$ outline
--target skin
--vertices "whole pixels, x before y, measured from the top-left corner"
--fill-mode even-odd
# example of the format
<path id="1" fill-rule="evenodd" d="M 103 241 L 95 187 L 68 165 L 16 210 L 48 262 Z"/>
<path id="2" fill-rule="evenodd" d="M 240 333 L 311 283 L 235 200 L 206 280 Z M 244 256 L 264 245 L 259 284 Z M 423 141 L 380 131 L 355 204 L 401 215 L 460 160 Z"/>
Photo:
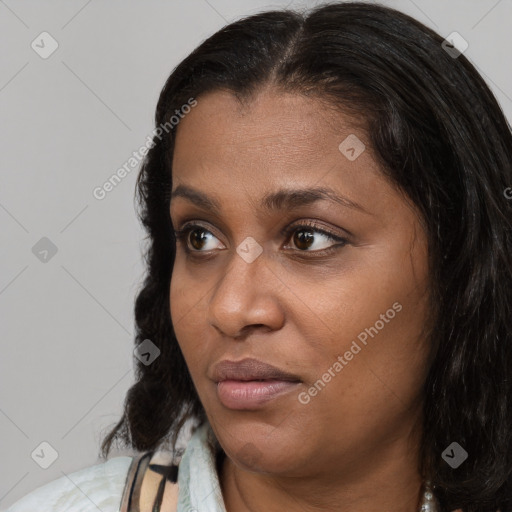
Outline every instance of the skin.
<path id="1" fill-rule="evenodd" d="M 173 163 L 173 191 L 180 183 L 198 189 L 221 203 L 219 216 L 182 197 L 172 198 L 170 214 L 175 230 L 189 220 L 197 220 L 208 240 L 196 247 L 195 259 L 186 256 L 186 239 L 179 242 L 170 287 L 171 314 L 175 332 L 208 419 L 227 456 L 219 477 L 227 512 L 320 511 L 369 512 L 387 510 L 409 512 L 417 510 L 421 482 L 418 467 L 422 414 L 422 389 L 428 369 L 428 343 L 422 333 L 428 309 L 427 239 L 414 206 L 381 174 L 364 131 L 354 120 L 314 98 L 264 88 L 243 108 L 230 92 L 218 91 L 199 97 L 197 106 L 179 123 Z M 296 389 L 277 398 L 257 410 L 231 410 L 222 405 L 210 376 L 213 365 L 223 359 L 238 360 L 253 357 L 301 377 Z M 326 185 L 365 208 L 363 212 L 327 199 L 296 208 L 268 212 L 259 205 L 264 195 L 282 188 L 311 188 Z M 298 393 L 307 391 L 344 354 L 361 332 L 373 325 L 397 302 L 403 307 L 307 404 L 299 402 Z M 346 244 L 321 257 L 313 251 L 338 244 L 316 231 L 308 232 L 315 237 L 309 248 L 297 242 L 297 232 L 282 236 L 281 229 L 313 219 L 320 227 L 348 240 Z M 352 162 L 337 147 L 351 133 L 366 144 L 366 150 Z M 235 249 L 250 235 L 264 250 L 251 264 L 239 256 Z"/>

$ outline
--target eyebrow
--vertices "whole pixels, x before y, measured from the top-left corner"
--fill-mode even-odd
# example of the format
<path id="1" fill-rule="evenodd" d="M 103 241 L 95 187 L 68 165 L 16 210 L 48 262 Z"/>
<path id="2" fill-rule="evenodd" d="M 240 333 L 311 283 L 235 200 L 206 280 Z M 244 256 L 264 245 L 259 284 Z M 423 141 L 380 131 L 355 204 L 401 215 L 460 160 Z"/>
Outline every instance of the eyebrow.
<path id="1" fill-rule="evenodd" d="M 261 208 L 269 212 L 275 211 L 292 209 L 308 205 L 321 200 L 331 200 L 345 207 L 355 209 L 367 214 L 373 215 L 358 203 L 338 194 L 332 189 L 325 187 L 318 187 L 310 189 L 282 189 L 265 195 L 260 203 Z M 174 198 L 179 197 L 186 199 L 202 209 L 209 210 L 216 214 L 220 214 L 221 207 L 218 201 L 210 197 L 201 191 L 192 187 L 180 183 L 171 194 L 170 201 Z"/>

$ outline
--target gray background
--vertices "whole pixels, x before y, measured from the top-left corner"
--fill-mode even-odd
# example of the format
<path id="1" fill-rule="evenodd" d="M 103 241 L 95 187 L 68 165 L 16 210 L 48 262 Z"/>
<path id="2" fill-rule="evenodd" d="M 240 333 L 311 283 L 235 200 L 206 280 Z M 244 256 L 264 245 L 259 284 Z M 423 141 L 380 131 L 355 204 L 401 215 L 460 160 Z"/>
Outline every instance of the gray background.
<path id="1" fill-rule="evenodd" d="M 141 256 L 143 232 L 135 216 L 133 198 L 137 167 L 102 200 L 95 199 L 91 191 L 105 182 L 143 144 L 153 128 L 152 120 L 158 95 L 172 68 L 206 37 L 238 17 L 269 8 L 314 6 L 322 2 L 244 0 L 114 1 L 87 0 L 35 1 L 0 0 L 0 37 L 3 50 L 0 63 L 1 159 L 0 205 L 0 306 L 1 310 L 0 409 L 0 508 L 5 508 L 31 490 L 54 479 L 97 462 L 100 435 L 119 418 L 125 393 L 133 381 L 133 301 L 143 275 Z M 510 0 L 411 0 L 382 2 L 416 17 L 445 37 L 456 30 L 470 43 L 465 54 L 475 63 L 497 97 L 508 118 L 512 119 L 512 68 L 510 64 L 512 5 Z M 30 46 L 42 31 L 48 31 L 60 46 L 48 59 L 42 59 Z M 42 469 L 30 455 L 45 440 L 58 452 L 58 457 L 48 469 Z M 43 263 L 31 249 L 45 236 L 58 248 Z"/>

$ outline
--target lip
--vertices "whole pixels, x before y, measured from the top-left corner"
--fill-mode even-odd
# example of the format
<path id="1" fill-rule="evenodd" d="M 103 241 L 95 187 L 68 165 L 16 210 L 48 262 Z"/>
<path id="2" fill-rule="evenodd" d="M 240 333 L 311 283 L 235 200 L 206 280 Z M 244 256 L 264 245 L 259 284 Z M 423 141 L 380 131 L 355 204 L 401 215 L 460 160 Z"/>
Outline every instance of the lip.
<path id="1" fill-rule="evenodd" d="M 267 380 L 292 381 L 300 381 L 300 377 L 284 371 L 276 367 L 253 358 L 246 358 L 239 361 L 224 360 L 215 365 L 213 371 L 213 379 L 216 383 L 226 380 L 248 381 Z"/>
<path id="2" fill-rule="evenodd" d="M 229 409 L 240 410 L 248 410 L 261 408 L 270 401 L 293 390 L 301 381 L 299 377 L 267 363 L 254 359 L 247 358 L 239 361 L 223 360 L 214 366 L 212 379 L 216 384 L 217 395 L 222 404 Z"/>

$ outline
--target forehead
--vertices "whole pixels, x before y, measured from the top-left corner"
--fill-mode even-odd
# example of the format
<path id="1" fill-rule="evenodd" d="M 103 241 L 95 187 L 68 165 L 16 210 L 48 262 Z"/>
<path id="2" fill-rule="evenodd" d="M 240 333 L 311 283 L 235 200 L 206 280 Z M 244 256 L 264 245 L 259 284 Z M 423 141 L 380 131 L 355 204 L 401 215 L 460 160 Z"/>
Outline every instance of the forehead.
<path id="1" fill-rule="evenodd" d="M 215 91 L 199 97 L 197 106 L 181 120 L 177 128 L 173 160 L 175 171 L 180 172 L 180 163 L 185 160 L 189 163 L 200 160 L 208 153 L 208 158 L 228 158 L 237 161 L 242 157 L 246 160 L 251 157 L 251 153 L 256 157 L 269 156 L 279 161 L 295 155 L 305 164 L 338 150 L 338 146 L 345 136 L 355 131 L 362 132 L 363 123 L 340 112 L 340 110 L 316 97 L 283 92 L 272 88 L 267 88 L 257 93 L 249 100 L 242 103 L 229 91 Z"/>
<path id="2" fill-rule="evenodd" d="M 367 143 L 362 120 L 350 117 L 320 98 L 284 92 L 268 87 L 242 103 L 229 91 L 216 91 L 197 97 L 197 104 L 180 122 L 177 127 L 172 166 L 173 191 L 181 184 L 208 191 L 228 201 L 244 197 L 248 200 L 263 197 L 267 192 L 285 188 L 312 188 L 322 186 L 333 188 L 360 205 L 363 199 L 360 193 L 376 188 L 376 180 L 380 181 L 382 176 Z M 340 152 L 339 145 L 348 137 L 355 134 L 366 142 L 366 150 L 354 161 L 350 161 Z"/>

